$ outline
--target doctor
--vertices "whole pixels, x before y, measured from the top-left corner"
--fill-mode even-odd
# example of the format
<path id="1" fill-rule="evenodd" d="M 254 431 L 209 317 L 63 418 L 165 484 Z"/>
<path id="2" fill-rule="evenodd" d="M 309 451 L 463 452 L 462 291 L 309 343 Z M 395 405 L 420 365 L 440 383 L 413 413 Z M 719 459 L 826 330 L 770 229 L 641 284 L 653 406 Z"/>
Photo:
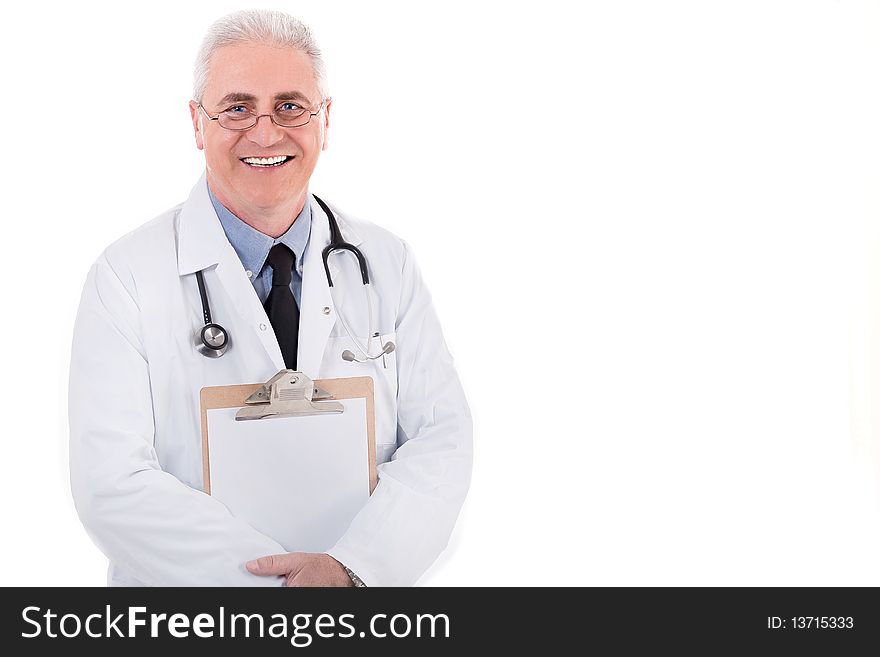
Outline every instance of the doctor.
<path id="1" fill-rule="evenodd" d="M 92 266 L 84 287 L 73 338 L 69 398 L 71 483 L 77 510 L 90 536 L 110 560 L 110 585 L 381 586 L 414 584 L 446 546 L 470 483 L 472 426 L 469 410 L 428 293 L 408 246 L 389 232 L 330 207 L 344 240 L 359 249 L 367 262 L 370 286 L 364 287 L 357 259 L 347 250 L 328 254 L 326 273 L 321 252 L 331 241 L 330 216 L 309 191 L 310 176 L 327 141 L 331 108 L 321 55 L 306 26 L 280 12 L 244 11 L 222 18 L 209 29 L 196 62 L 194 100 L 189 104 L 197 147 L 205 152 L 206 174 L 194 185 L 188 200 L 110 245 Z M 313 378 L 371 376 L 375 386 L 378 487 L 341 539 L 326 554 L 292 553 L 232 515 L 225 506 L 203 492 L 198 391 L 203 387 L 264 381 L 285 367 L 295 367 Z M 206 349 L 199 338 L 206 323 L 198 279 L 200 272 L 211 318 L 228 337 L 221 356 Z M 137 213 L 141 204 L 134 198 L 124 212 Z"/>

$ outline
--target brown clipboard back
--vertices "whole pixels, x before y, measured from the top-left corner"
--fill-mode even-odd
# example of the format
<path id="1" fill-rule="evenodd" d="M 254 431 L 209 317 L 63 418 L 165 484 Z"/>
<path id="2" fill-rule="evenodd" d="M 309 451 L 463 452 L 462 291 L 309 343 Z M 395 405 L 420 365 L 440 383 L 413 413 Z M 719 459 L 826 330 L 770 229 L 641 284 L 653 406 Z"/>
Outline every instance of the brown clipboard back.
<path id="1" fill-rule="evenodd" d="M 370 495 L 372 494 L 378 482 L 376 463 L 374 392 L 373 381 L 371 377 L 351 377 L 343 378 L 315 380 L 314 385 L 330 393 L 334 400 L 339 400 L 361 398 L 365 398 L 368 448 Z M 245 384 L 239 385 L 203 387 L 200 392 L 200 406 L 204 492 L 210 495 L 210 455 L 207 422 L 207 414 L 208 410 L 245 406 L 245 400 L 263 385 L 261 384 Z M 249 420 L 253 421 L 270 421 L 268 420 Z"/>

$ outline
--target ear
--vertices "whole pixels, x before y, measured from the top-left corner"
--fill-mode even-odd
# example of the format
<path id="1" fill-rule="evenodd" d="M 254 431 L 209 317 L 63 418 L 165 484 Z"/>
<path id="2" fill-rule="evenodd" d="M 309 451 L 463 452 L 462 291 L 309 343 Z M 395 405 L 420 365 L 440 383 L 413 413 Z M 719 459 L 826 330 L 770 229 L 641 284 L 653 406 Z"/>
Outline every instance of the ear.
<path id="1" fill-rule="evenodd" d="M 325 104 L 324 108 L 323 133 L 323 137 L 322 150 L 326 150 L 328 146 L 328 134 L 330 119 L 330 111 L 332 103 L 332 98 L 328 98 Z"/>
<path id="2" fill-rule="evenodd" d="M 198 105 L 195 101 L 190 101 L 189 106 L 194 132 L 195 139 L 198 150 L 204 150 L 204 144 L 201 121 L 200 111 Z"/>

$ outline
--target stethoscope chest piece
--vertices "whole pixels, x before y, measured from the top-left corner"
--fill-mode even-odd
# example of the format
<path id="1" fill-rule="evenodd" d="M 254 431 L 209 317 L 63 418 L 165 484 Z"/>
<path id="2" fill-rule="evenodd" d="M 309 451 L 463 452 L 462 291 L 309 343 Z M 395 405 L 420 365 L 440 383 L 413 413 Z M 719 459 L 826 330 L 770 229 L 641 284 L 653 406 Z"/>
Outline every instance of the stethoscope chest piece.
<path id="1" fill-rule="evenodd" d="M 209 323 L 202 327 L 197 335 L 196 346 L 199 352 L 207 357 L 214 358 L 218 358 L 224 354 L 228 348 L 229 342 L 228 334 L 220 325 L 213 323 Z"/>

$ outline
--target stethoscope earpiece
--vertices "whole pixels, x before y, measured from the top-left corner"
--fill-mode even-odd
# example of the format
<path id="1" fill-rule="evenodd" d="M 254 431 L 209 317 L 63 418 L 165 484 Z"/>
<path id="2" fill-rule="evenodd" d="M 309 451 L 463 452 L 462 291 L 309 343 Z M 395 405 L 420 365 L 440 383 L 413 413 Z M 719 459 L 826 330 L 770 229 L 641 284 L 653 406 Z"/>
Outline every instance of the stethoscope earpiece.
<path id="1" fill-rule="evenodd" d="M 342 352 L 342 359 L 349 362 L 357 362 L 361 363 L 380 358 L 387 354 L 389 354 L 395 350 L 395 346 L 394 343 L 389 341 L 384 344 L 382 350 L 378 355 L 372 356 L 368 356 L 363 359 L 358 359 L 351 350 L 346 350 Z"/>

